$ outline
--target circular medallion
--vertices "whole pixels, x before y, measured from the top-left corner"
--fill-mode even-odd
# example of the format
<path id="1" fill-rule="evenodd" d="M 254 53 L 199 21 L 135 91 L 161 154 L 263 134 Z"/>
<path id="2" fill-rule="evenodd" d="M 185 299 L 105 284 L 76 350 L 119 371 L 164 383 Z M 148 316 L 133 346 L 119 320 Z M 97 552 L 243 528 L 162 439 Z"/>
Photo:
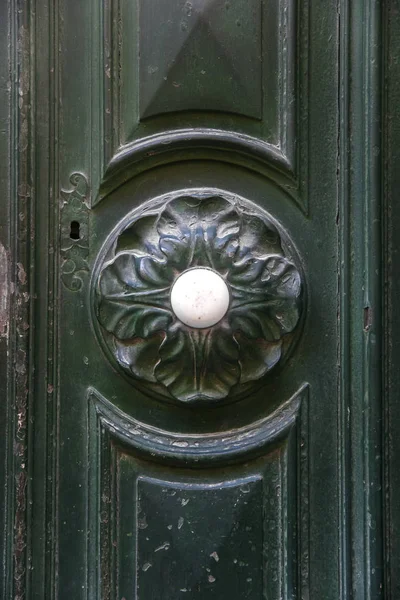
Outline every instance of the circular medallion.
<path id="1" fill-rule="evenodd" d="M 127 216 L 108 238 L 98 259 L 94 274 L 95 282 L 94 307 L 96 327 L 109 355 L 134 381 L 143 382 L 151 389 L 172 400 L 184 402 L 213 402 L 237 397 L 263 377 L 283 359 L 292 346 L 301 315 L 303 287 L 298 257 L 284 232 L 270 216 L 242 198 L 218 191 L 193 190 L 188 193 L 160 198 Z"/>

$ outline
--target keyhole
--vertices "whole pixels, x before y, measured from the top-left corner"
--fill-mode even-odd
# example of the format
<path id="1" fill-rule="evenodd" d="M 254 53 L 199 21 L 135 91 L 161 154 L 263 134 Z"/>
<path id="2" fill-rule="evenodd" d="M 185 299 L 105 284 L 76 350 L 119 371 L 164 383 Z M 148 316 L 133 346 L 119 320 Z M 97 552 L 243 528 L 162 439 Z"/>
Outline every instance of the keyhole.
<path id="1" fill-rule="evenodd" d="M 70 238 L 74 240 L 76 240 L 80 239 L 80 225 L 78 221 L 73 221 L 71 222 L 70 231 Z"/>

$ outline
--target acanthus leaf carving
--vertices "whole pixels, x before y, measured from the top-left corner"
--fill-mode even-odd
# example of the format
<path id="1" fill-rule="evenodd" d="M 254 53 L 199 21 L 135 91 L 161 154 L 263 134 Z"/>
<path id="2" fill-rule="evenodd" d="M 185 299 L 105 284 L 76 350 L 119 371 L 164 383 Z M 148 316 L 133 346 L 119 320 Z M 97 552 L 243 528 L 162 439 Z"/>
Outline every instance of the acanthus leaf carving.
<path id="1" fill-rule="evenodd" d="M 286 255 L 278 228 L 267 215 L 228 195 L 217 194 L 207 195 L 194 193 L 169 199 L 155 215 L 148 209 L 121 231 L 112 242 L 108 253 L 100 268 L 96 286 L 96 315 L 105 341 L 119 365 L 136 378 L 161 385 L 169 396 L 181 402 L 216 401 L 228 397 L 234 388 L 261 378 L 277 364 L 286 352 L 299 322 L 302 309 L 302 285 L 300 272 L 292 258 Z M 226 315 L 212 327 L 199 328 L 189 327 L 177 318 L 171 305 L 170 293 L 176 279 L 183 273 L 194 268 L 209 269 L 219 274 L 229 288 L 230 304 Z"/>

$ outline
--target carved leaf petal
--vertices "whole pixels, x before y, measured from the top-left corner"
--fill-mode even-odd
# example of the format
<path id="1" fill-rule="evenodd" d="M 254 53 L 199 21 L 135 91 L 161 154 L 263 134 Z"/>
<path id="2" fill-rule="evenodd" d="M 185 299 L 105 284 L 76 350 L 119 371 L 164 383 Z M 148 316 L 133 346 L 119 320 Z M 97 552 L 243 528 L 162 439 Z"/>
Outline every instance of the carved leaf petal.
<path id="1" fill-rule="evenodd" d="M 256 261 L 250 270 L 249 279 L 253 281 L 252 287 L 248 288 L 232 285 L 233 299 L 232 309 L 229 314 L 229 321 L 234 331 L 242 331 L 248 338 L 262 338 L 270 342 L 277 341 L 285 334 L 293 331 L 299 319 L 300 309 L 300 296 L 301 288 L 300 275 L 295 266 L 282 256 L 272 256 L 263 261 Z M 235 276 L 235 283 L 241 280 L 244 276 L 240 274 Z M 256 266 L 259 273 L 258 278 L 253 277 Z"/>
<path id="2" fill-rule="evenodd" d="M 112 333 L 120 340 L 127 340 L 137 337 L 146 338 L 150 336 L 155 332 L 165 330 L 173 318 L 169 311 L 154 307 L 144 305 L 134 304 L 130 302 L 108 301 L 104 301 L 100 303 L 98 314 L 99 319 L 106 330 Z"/>
<path id="3" fill-rule="evenodd" d="M 237 259 L 241 260 L 250 257 L 264 257 L 269 254 L 275 254 L 281 252 L 280 238 L 278 232 L 273 224 L 254 215 L 243 212 L 241 223 L 240 233 L 238 241 L 238 248 Z"/>
<path id="4" fill-rule="evenodd" d="M 231 271 L 228 275 L 228 280 L 232 287 L 234 296 L 239 298 L 247 296 L 248 300 L 259 300 L 257 294 L 267 295 L 270 300 L 277 297 L 286 298 L 299 298 L 301 291 L 301 282 L 300 275 L 296 267 L 284 257 L 279 255 L 274 255 L 261 259 L 253 259 L 233 264 Z M 246 286 L 251 282 L 252 288 L 245 287 L 244 290 L 241 286 Z"/>
<path id="5" fill-rule="evenodd" d="M 286 296 L 289 294 L 294 297 L 299 295 L 300 289 L 300 275 L 296 267 L 290 262 L 287 259 L 280 256 L 269 256 L 265 261 L 265 267 L 261 279 L 263 284 L 276 285 L 279 294 Z"/>
<path id="6" fill-rule="evenodd" d="M 234 206 L 226 200 L 216 197 L 212 197 L 203 201 L 199 210 L 199 222 L 201 225 L 206 250 L 209 254 L 209 266 L 220 271 L 224 271 L 230 268 L 238 249 L 240 228 L 240 218 Z"/>
<path id="7" fill-rule="evenodd" d="M 266 302 L 262 303 L 242 305 L 230 311 L 229 318 L 233 331 L 240 331 L 250 338 L 262 338 L 270 342 L 277 341 L 284 335 L 293 331 L 299 319 L 299 309 L 296 303 L 289 299 L 285 301 Z"/>
<path id="8" fill-rule="evenodd" d="M 231 388 L 240 380 L 240 367 L 238 361 L 238 346 L 230 330 L 222 325 L 208 330 L 199 330 L 184 328 L 177 323 L 168 330 L 166 338 L 160 348 L 160 362 L 157 366 L 155 372 L 157 380 L 165 385 L 173 396 L 182 401 L 191 402 L 202 399 L 217 400 L 227 396 Z"/>
<path id="9" fill-rule="evenodd" d="M 241 379 L 240 381 L 242 384 L 257 380 L 262 377 L 275 366 L 281 357 L 282 349 L 282 342 L 280 341 L 271 343 L 263 340 L 258 340 L 255 342 L 244 335 L 236 333 L 235 336 L 238 342 L 240 350 Z"/>
<path id="10" fill-rule="evenodd" d="M 133 373 L 137 377 L 147 381 L 157 383 L 154 373 L 155 367 L 159 360 L 159 349 L 163 339 L 163 334 L 159 333 L 147 339 L 137 338 L 126 343 L 118 341 L 115 342 L 116 356 L 119 363 Z"/>
<path id="11" fill-rule="evenodd" d="M 159 237 L 156 225 L 157 225 L 158 215 L 147 215 L 140 218 L 131 225 L 120 234 L 117 240 L 115 251 L 116 254 L 127 251 L 132 251 L 136 256 L 145 255 L 163 259 L 159 248 Z"/>
<path id="12" fill-rule="evenodd" d="M 179 198 L 177 200 L 170 202 L 162 212 L 158 220 L 157 229 L 159 236 L 159 246 L 161 251 L 167 258 L 168 267 L 172 267 L 179 270 L 183 270 L 189 267 L 192 257 L 192 249 L 194 232 L 191 227 L 196 222 L 197 208 L 198 200 L 193 207 L 193 199 Z"/>
<path id="13" fill-rule="evenodd" d="M 165 330 L 172 319 L 169 301 L 169 283 L 165 277 L 165 269 L 163 264 L 149 257 L 138 257 L 131 253 L 121 253 L 113 261 L 106 266 L 101 274 L 99 284 L 99 296 L 98 317 L 100 322 L 106 329 L 120 339 L 128 339 L 136 337 L 146 338 L 158 330 Z"/>
<path id="14" fill-rule="evenodd" d="M 282 334 L 279 325 L 269 313 L 269 308 L 267 303 L 261 303 L 263 304 L 242 306 L 233 310 L 229 316 L 229 320 L 233 330 L 243 332 L 247 337 L 255 339 L 259 338 L 263 338 L 269 341 L 279 340 Z"/>
<path id="15" fill-rule="evenodd" d="M 168 258 L 168 263 L 181 270 L 195 266 L 207 266 L 219 270 L 225 270 L 230 267 L 238 247 L 238 237 L 240 229 L 240 217 L 232 204 L 226 200 L 218 197 L 200 198 L 183 197 L 172 201 L 161 214 L 158 225 L 158 231 L 160 235 L 160 247 L 162 251 Z"/>
<path id="16" fill-rule="evenodd" d="M 249 292 L 248 284 L 254 284 L 257 286 L 261 281 L 261 276 L 265 267 L 264 261 L 252 257 L 245 260 L 233 262 L 230 269 L 228 272 L 228 281 L 233 286 L 245 286 L 246 293 Z"/>
<path id="17" fill-rule="evenodd" d="M 115 259 L 104 268 L 100 277 L 100 285 L 101 293 L 106 296 L 115 295 L 119 297 L 125 297 L 133 292 L 138 294 L 145 292 L 153 291 L 164 288 L 170 284 L 169 280 L 166 273 L 165 265 L 161 262 L 147 256 L 139 257 L 132 253 L 125 252 L 117 255 Z"/>

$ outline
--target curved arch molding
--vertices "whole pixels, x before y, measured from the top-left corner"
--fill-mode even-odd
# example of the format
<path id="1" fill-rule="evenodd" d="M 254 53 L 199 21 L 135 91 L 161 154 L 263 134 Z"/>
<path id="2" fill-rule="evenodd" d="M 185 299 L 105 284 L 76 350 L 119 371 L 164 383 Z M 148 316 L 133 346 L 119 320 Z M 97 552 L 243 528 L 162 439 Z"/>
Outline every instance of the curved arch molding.
<path id="1" fill-rule="evenodd" d="M 304 384 L 291 398 L 281 404 L 278 409 L 268 416 L 241 428 L 210 434 L 181 434 L 152 427 L 129 416 L 117 408 L 94 388 L 88 389 L 89 413 L 89 437 L 97 437 L 100 431 L 105 431 L 113 438 L 127 447 L 153 460 L 187 464 L 191 463 L 195 466 L 204 466 L 244 461 L 244 459 L 261 455 L 272 445 L 287 438 L 299 417 L 301 405 L 307 402 L 308 392 L 308 384 Z"/>
<path id="2" fill-rule="evenodd" d="M 142 138 L 121 148 L 112 158 L 107 167 L 99 189 L 99 193 L 93 202 L 93 207 L 120 186 L 138 173 L 154 166 L 180 160 L 187 160 L 195 158 L 202 158 L 201 152 L 205 152 L 204 158 L 213 157 L 226 162 L 237 163 L 256 171 L 263 172 L 268 171 L 269 176 L 279 184 L 302 205 L 296 193 L 296 183 L 293 167 L 288 158 L 280 149 L 273 145 L 248 135 L 216 129 L 205 128 L 170 131 Z"/>

